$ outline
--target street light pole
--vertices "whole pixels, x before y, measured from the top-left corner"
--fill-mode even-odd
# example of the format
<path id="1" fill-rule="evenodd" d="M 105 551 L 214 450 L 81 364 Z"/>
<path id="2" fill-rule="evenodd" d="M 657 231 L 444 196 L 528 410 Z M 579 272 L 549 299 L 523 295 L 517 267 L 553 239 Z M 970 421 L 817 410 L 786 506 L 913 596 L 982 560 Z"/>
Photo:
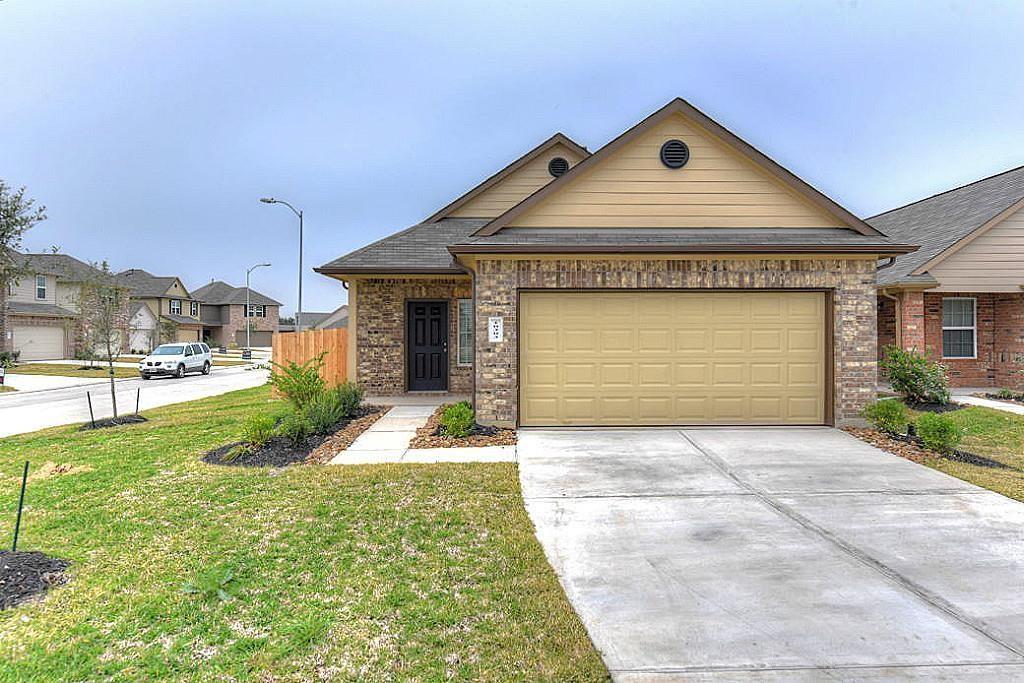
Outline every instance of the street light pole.
<path id="1" fill-rule="evenodd" d="M 299 218 L 299 254 L 298 263 L 299 267 L 298 280 L 298 307 L 296 311 L 296 331 L 302 331 L 301 313 L 302 311 L 302 290 L 303 268 L 303 212 L 297 209 L 286 201 L 270 197 L 260 198 L 260 202 L 267 204 L 281 204 L 286 206 Z"/>
<path id="2" fill-rule="evenodd" d="M 251 325 L 250 283 L 250 274 L 256 269 L 262 267 L 270 267 L 271 263 L 260 263 L 248 268 L 246 272 L 246 306 L 244 315 L 246 326 L 246 350 L 251 353 L 250 335 Z"/>

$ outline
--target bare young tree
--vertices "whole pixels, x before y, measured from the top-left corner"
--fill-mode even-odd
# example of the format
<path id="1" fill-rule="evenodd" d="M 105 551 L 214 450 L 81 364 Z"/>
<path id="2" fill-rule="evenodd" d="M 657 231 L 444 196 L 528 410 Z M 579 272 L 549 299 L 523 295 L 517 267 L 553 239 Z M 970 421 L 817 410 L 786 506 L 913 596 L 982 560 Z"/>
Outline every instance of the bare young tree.
<path id="1" fill-rule="evenodd" d="M 115 372 L 113 362 L 122 353 L 129 334 L 129 291 L 117 282 L 107 263 L 95 265 L 97 273 L 82 283 L 79 302 L 82 330 L 82 345 L 86 352 L 105 362 L 109 370 L 110 390 L 114 419 L 118 417 L 115 387 Z"/>

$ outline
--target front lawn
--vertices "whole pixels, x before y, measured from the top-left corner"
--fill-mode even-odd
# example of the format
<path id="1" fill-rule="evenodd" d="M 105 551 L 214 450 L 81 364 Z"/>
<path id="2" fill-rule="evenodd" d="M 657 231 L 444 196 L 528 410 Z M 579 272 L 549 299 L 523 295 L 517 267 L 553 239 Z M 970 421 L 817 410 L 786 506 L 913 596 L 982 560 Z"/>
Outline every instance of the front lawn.
<path id="1" fill-rule="evenodd" d="M 104 365 L 97 364 L 88 368 L 75 364 L 25 363 L 16 365 L 7 371 L 12 374 L 24 374 L 57 376 L 97 378 L 109 378 L 109 369 Z M 139 376 L 138 369 L 114 366 L 114 373 L 116 378 L 130 378 Z"/>
<path id="2" fill-rule="evenodd" d="M 983 456 L 1004 464 L 1007 468 L 984 467 L 943 458 L 932 459 L 927 464 L 936 469 L 1017 500 L 1024 502 L 1024 416 L 978 406 L 972 406 L 946 414 L 964 431 L 965 436 L 959 448 Z M 911 411 L 915 420 L 919 414 Z"/>
<path id="3" fill-rule="evenodd" d="M 0 393 L 7 392 L 12 392 L 17 390 L 14 387 L 6 385 L 0 385 Z"/>
<path id="4" fill-rule="evenodd" d="M 606 680 L 608 675 L 537 544 L 521 500 L 514 464 L 295 466 L 279 470 L 209 466 L 198 459 L 206 450 L 239 438 L 242 417 L 269 409 L 270 391 L 263 387 L 147 412 L 148 423 L 92 432 L 60 428 L 0 440 L 0 529 L 6 537 L 15 512 L 22 462 L 33 461 L 19 550 L 42 550 L 71 561 L 70 583 L 52 590 L 41 602 L 0 612 L 0 680 L 250 680 L 273 681 L 342 680 Z M 231 571 L 235 578 L 226 584 L 231 600 L 207 599 L 182 591 L 185 582 L 214 586 Z"/>

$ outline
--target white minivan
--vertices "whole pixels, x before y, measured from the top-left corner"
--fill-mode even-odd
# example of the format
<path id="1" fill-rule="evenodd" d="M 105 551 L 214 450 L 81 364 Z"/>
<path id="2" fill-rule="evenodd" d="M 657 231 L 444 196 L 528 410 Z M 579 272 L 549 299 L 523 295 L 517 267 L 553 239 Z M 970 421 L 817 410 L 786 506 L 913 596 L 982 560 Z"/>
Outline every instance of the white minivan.
<path id="1" fill-rule="evenodd" d="M 210 373 L 212 366 L 212 351 L 205 343 L 179 342 L 160 345 L 139 362 L 139 371 L 142 378 L 147 379 L 156 375 L 170 375 L 181 378 L 188 372 L 200 372 L 205 375 Z"/>

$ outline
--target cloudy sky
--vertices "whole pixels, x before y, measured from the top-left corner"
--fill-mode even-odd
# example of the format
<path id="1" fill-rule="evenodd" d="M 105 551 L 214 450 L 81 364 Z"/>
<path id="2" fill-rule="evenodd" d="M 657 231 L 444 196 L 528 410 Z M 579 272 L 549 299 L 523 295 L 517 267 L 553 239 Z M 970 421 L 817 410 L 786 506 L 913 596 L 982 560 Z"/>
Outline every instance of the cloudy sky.
<path id="1" fill-rule="evenodd" d="M 311 272 L 312 267 L 416 222 L 559 129 L 593 150 L 675 96 L 682 96 L 861 217 L 1024 163 L 1024 67 L 1020 55 L 1024 3 L 959 0 L 766 2 L 420 2 L 77 0 L 0 0 L 0 176 L 48 205 L 50 219 L 29 234 L 26 245 L 35 251 L 54 245 L 79 258 L 180 276 L 193 288 L 215 278 L 241 285 L 247 265 L 269 259 L 274 267 L 259 272 L 253 286 L 294 308 L 298 227 L 287 208 L 258 204 L 261 195 L 284 197 L 306 212 L 305 309 L 327 311 L 345 300 L 340 284 Z"/>

